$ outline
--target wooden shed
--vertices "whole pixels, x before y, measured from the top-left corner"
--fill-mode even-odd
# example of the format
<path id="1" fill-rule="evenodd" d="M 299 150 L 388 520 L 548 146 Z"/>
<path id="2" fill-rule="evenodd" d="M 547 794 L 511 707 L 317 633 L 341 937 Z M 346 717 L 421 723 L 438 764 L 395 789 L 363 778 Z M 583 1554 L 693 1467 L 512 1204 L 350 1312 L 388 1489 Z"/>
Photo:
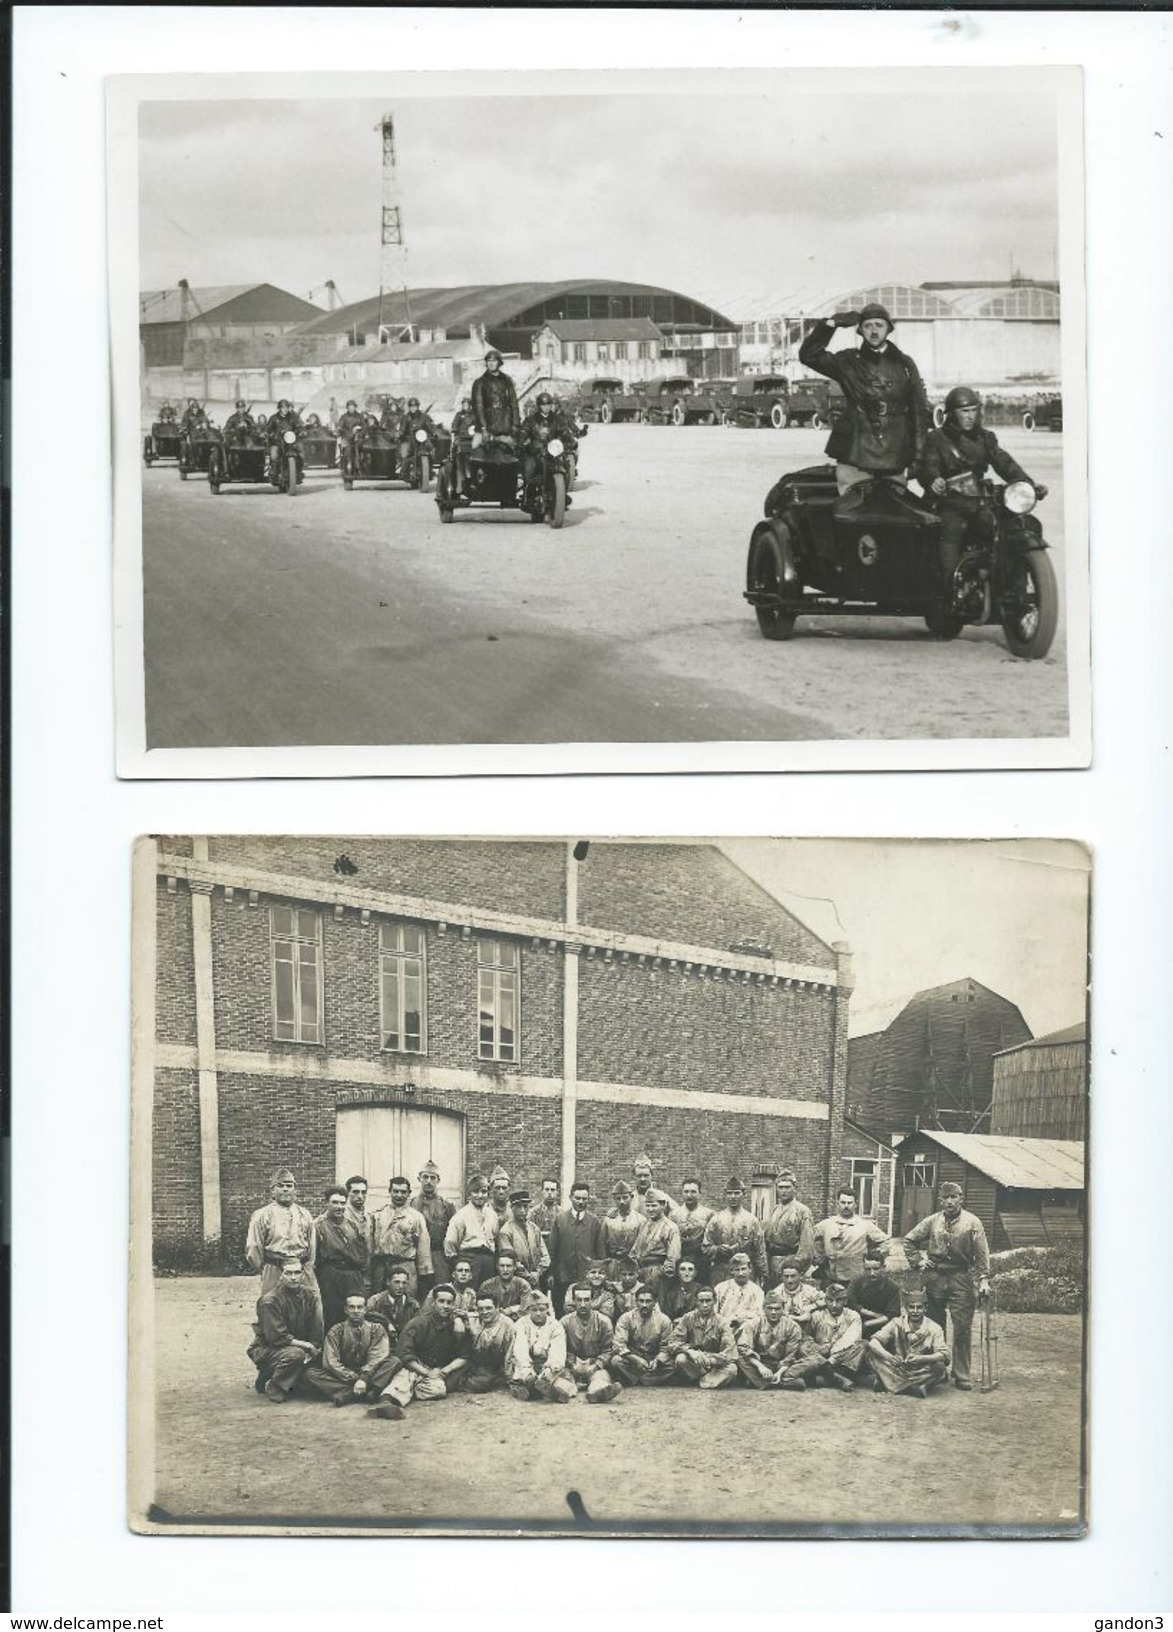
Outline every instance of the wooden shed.
<path id="1" fill-rule="evenodd" d="M 993 1093 L 990 1133 L 1036 1139 L 1081 1140 L 1085 1138 L 1088 1085 L 1088 1054 L 1086 1024 L 1082 1023 L 1030 1040 L 995 1055 L 993 1065 Z"/>
<path id="2" fill-rule="evenodd" d="M 961 1185 L 964 1207 L 981 1219 L 993 1250 L 1050 1244 L 1061 1239 L 1082 1236 L 1086 1182 L 1085 1147 L 1083 1141 L 959 1134 L 922 1130 L 901 1140 L 898 1151 L 897 1202 L 897 1233 L 904 1235 L 922 1218 L 939 1207 L 940 1184 L 951 1181 Z"/>

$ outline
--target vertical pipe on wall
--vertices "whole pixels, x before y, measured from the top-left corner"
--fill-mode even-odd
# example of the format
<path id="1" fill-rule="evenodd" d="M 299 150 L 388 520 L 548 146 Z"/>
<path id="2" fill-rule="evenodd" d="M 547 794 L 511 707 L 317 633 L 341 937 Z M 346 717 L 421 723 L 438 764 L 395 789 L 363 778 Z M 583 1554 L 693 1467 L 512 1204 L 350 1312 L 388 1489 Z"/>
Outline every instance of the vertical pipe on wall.
<path id="1" fill-rule="evenodd" d="M 218 1088 L 214 1002 L 214 980 L 211 925 L 211 886 L 192 883 L 190 888 L 194 970 L 203 1236 L 206 1242 L 219 1243 L 222 1231 L 220 1170 Z M 194 838 L 192 858 L 196 861 L 208 861 L 207 838 Z"/>
<path id="2" fill-rule="evenodd" d="M 565 922 L 567 932 L 564 951 L 563 1008 L 563 1053 L 562 1070 L 560 1179 L 563 1205 L 568 1205 L 570 1185 L 574 1182 L 576 1159 L 577 1060 L 579 985 L 579 946 L 575 935 L 578 919 L 578 863 L 573 842 L 567 840 L 565 860 Z"/>

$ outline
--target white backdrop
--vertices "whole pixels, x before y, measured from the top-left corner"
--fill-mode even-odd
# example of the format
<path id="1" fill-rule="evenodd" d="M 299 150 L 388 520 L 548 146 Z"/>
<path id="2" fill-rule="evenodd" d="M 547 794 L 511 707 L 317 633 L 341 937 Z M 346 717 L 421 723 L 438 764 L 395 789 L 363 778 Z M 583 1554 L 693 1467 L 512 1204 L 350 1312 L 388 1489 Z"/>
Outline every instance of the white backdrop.
<path id="1" fill-rule="evenodd" d="M 1164 14 L 486 13 L 96 7 L 16 12 L 14 893 L 15 1607 L 50 1614 L 378 1607 L 384 1571 L 398 1611 L 436 1613 L 458 1568 L 464 1598 L 492 1599 L 502 1543 L 138 1539 L 125 1530 L 125 1279 L 128 1187 L 130 842 L 139 831 L 326 831 L 1077 836 L 1095 846 L 1093 1172 L 1092 1534 L 1080 1543 L 771 1544 L 547 1543 L 507 1555 L 522 1595 L 511 1616 L 589 1602 L 604 1577 L 610 1604 L 674 1609 L 1084 1609 L 1134 1615 L 1168 1602 L 1171 1455 L 1163 1191 L 1171 1135 L 1169 782 L 1171 549 L 1165 476 L 1170 457 L 1170 198 L 1173 194 L 1172 20 Z M 1089 772 L 680 777 L 118 784 L 114 777 L 102 76 L 114 72 L 436 66 L 450 67 L 892 64 L 1083 63 L 1086 73 L 1089 343 L 1095 764 Z"/>

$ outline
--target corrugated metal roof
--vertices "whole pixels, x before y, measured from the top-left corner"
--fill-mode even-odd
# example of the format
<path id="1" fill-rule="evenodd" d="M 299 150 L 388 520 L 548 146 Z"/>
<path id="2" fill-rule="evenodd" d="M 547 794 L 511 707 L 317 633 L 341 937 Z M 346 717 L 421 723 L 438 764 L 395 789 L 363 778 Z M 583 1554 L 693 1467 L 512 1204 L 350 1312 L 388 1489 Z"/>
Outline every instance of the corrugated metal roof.
<path id="1" fill-rule="evenodd" d="M 344 348 L 331 361 L 393 362 L 414 359 L 443 359 L 479 357 L 482 349 L 465 338 L 450 341 L 411 343 L 401 342 L 387 343 L 377 346 L 361 345 Z"/>
<path id="2" fill-rule="evenodd" d="M 160 291 L 144 291 L 140 293 L 140 324 L 182 322 L 185 316 L 182 290 L 170 288 Z M 213 286 L 188 289 L 189 304 L 187 316 L 206 315 L 217 308 L 261 286 L 256 283 L 247 285 Z"/>
<path id="3" fill-rule="evenodd" d="M 1025 1050 L 1077 1042 L 1086 1042 L 1086 1022 L 1080 1022 L 1069 1027 L 1031 1039 L 1006 1050 L 1000 1051 L 1001 1055 L 1016 1053 Z"/>
<path id="4" fill-rule="evenodd" d="M 1002 1136 L 947 1133 L 922 1129 L 921 1136 L 931 1139 L 992 1179 L 1001 1187 L 1046 1190 L 1082 1190 L 1085 1185 L 1085 1142 Z"/>

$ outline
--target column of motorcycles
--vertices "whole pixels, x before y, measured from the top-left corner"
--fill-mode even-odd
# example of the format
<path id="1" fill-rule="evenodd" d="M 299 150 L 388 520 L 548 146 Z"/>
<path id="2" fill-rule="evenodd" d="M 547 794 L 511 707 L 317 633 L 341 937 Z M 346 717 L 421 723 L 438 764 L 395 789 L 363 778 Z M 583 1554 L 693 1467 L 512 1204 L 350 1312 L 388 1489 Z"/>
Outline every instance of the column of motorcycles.
<path id="1" fill-rule="evenodd" d="M 281 401 L 272 417 L 253 416 L 249 404 L 239 401 L 221 431 L 193 399 L 180 417 L 166 404 L 143 442 L 146 465 L 174 460 L 184 482 L 193 473 L 206 475 L 211 492 L 218 495 L 226 484 L 265 484 L 294 497 L 308 469 L 338 470 L 346 491 L 358 483 L 400 481 L 416 492 L 429 492 L 435 471 L 435 497 L 442 522 L 451 523 L 456 509 L 487 506 L 525 511 L 532 521 L 562 527 L 577 472 L 577 442 L 587 429 L 558 413 L 528 415 L 518 438 L 483 437 L 472 425 L 467 399 L 447 432 L 414 397 L 405 404 L 389 401 L 378 416 L 350 401 L 333 430 L 313 413 L 303 423 L 289 402 Z"/>

